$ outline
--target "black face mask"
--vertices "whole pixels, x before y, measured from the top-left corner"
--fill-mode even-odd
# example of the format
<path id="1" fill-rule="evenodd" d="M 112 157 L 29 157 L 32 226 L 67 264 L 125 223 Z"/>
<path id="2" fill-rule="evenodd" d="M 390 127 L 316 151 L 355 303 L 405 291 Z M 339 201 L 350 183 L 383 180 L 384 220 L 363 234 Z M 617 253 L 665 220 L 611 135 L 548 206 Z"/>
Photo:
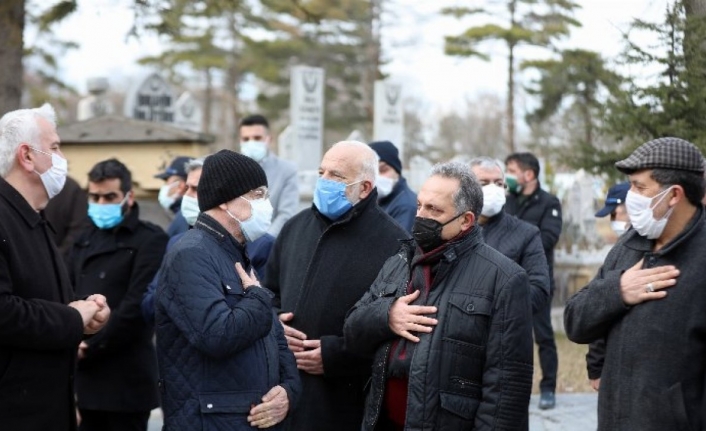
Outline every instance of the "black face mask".
<path id="1" fill-rule="evenodd" d="M 459 214 L 443 224 L 433 219 L 428 218 L 416 217 L 415 222 L 413 226 L 412 233 L 415 240 L 421 249 L 426 252 L 430 251 L 437 248 L 442 245 L 444 241 L 441 236 L 442 228 L 459 217 L 463 214 Z"/>

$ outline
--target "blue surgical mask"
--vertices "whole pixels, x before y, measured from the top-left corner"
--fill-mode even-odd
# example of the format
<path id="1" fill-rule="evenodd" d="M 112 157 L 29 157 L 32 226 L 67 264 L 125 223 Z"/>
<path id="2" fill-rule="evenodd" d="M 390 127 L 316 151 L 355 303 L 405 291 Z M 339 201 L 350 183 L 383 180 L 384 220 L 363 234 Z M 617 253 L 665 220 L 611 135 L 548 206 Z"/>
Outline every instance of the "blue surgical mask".
<path id="1" fill-rule="evenodd" d="M 115 227 L 123 221 L 124 217 L 122 209 L 123 206 L 127 200 L 128 195 L 126 195 L 124 199 L 119 203 L 113 204 L 107 204 L 89 203 L 88 210 L 88 215 L 96 226 L 100 229 L 109 229 Z"/>
<path id="2" fill-rule="evenodd" d="M 322 178 L 318 178 L 314 194 L 314 204 L 320 213 L 332 220 L 336 220 L 342 215 L 351 209 L 354 205 L 348 199 L 345 192 L 347 187 L 362 182 L 363 180 L 347 184 Z"/>

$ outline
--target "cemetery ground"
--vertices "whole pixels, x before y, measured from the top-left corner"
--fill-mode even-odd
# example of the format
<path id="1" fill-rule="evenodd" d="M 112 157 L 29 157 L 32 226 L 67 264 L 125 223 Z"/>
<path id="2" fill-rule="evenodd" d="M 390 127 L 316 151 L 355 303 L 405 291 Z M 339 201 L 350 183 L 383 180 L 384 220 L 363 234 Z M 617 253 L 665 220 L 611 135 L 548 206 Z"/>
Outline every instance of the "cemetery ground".
<path id="1" fill-rule="evenodd" d="M 586 370 L 585 356 L 588 350 L 588 345 L 582 345 L 576 344 L 567 339 L 566 335 L 560 332 L 556 332 L 555 337 L 559 361 L 557 385 L 557 393 L 595 393 L 589 383 Z M 541 370 L 536 345 L 535 346 L 533 394 L 539 394 L 539 381 L 541 377 Z"/>

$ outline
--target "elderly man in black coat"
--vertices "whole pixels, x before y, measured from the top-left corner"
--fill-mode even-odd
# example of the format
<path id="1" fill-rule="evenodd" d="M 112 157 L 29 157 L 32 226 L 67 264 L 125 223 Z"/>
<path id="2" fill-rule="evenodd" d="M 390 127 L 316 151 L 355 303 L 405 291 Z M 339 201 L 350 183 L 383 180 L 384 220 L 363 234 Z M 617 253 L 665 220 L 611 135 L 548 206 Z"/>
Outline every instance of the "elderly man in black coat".
<path id="1" fill-rule="evenodd" d="M 343 343 L 343 326 L 346 313 L 368 289 L 386 259 L 400 247 L 399 240 L 408 238 L 407 233 L 377 205 L 375 179 L 378 168 L 378 157 L 370 147 L 360 142 L 344 141 L 336 144 L 326 153 L 320 165 L 313 206 L 299 213 L 286 223 L 276 241 L 266 269 L 265 285 L 276 294 L 275 305 L 284 324 L 289 346 L 294 353 L 303 383 L 302 401 L 293 416 L 289 429 L 311 431 L 360 430 L 364 401 L 363 391 L 371 373 L 371 359 L 351 353 Z"/>
<path id="2" fill-rule="evenodd" d="M 89 216 L 93 224 L 80 235 L 70 251 L 69 262 L 70 275 L 76 294 L 80 297 L 93 290 L 105 295 L 114 308 L 111 320 L 101 332 L 81 343 L 76 378 L 76 394 L 82 419 L 80 431 L 105 430 L 145 430 L 151 410 L 159 406 L 156 353 L 152 341 L 154 330 L 142 318 L 141 303 L 144 292 L 160 265 L 168 238 L 160 227 L 139 219 L 139 209 L 132 190 L 131 174 L 125 165 L 114 158 L 96 164 L 88 174 Z"/>
<path id="3" fill-rule="evenodd" d="M 703 430 L 706 426 L 706 285 L 703 268 L 706 263 L 706 217 L 701 200 L 704 195 L 704 162 L 701 152 L 692 144 L 679 138 L 659 138 L 639 146 L 627 159 L 615 163 L 617 168 L 628 175 L 631 186 L 626 198 L 626 206 L 632 228 L 620 237 L 594 279 L 568 301 L 565 311 L 565 325 L 568 337 L 574 342 L 589 343 L 602 338 L 606 338 L 605 359 L 601 375 L 598 405 L 598 431 L 626 431 Z"/>
<path id="4" fill-rule="evenodd" d="M 487 244 L 496 249 L 522 267 L 528 273 L 533 314 L 542 309 L 548 301 L 550 285 L 547 263 L 542 244 L 541 235 L 538 228 L 502 211 L 505 201 L 505 183 L 503 166 L 500 161 L 486 157 L 473 158 L 469 163 L 472 171 L 476 176 L 483 189 L 483 206 L 479 219 L 479 223 L 482 228 L 483 236 Z"/>
<path id="5" fill-rule="evenodd" d="M 77 350 L 84 333 L 95 333 L 108 319 L 110 312 L 103 295 L 89 295 L 86 299 L 72 302 L 73 294 L 67 272 L 42 211 L 50 199 L 58 194 L 64 185 L 67 173 L 67 162 L 60 150 L 59 138 L 56 132 L 54 110 L 49 104 L 37 109 L 24 109 L 5 114 L 0 121 L 0 240 L 0 428 L 4 430 L 45 431 L 70 431 L 76 428 L 73 388 L 73 375 Z"/>
<path id="6" fill-rule="evenodd" d="M 362 431 L 436 430 L 521 430 L 526 425 L 533 372 L 532 359 L 531 310 L 527 273 L 509 259 L 485 244 L 476 222 L 483 204 L 481 187 L 466 164 L 452 162 L 435 166 L 418 194 L 419 206 L 413 230 L 416 245 L 410 241 L 394 256 L 387 260 L 372 286 L 347 317 L 344 329 L 346 346 L 359 354 L 376 353 Z"/>

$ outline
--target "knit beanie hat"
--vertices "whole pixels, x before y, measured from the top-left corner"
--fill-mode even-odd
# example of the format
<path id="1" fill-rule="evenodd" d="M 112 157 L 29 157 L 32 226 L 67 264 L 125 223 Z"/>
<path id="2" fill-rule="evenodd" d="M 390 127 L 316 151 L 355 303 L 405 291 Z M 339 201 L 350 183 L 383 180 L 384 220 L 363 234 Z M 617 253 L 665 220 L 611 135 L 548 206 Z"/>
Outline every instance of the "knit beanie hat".
<path id="1" fill-rule="evenodd" d="M 198 188 L 198 201 L 200 211 L 206 211 L 243 195 L 250 191 L 259 187 L 268 185 L 266 175 L 259 163 L 248 157 L 230 150 L 222 150 L 207 157 L 204 162 Z"/>
<path id="2" fill-rule="evenodd" d="M 378 155 L 381 161 L 385 162 L 395 170 L 400 175 L 402 170 L 401 162 L 399 158 L 399 152 L 396 146 L 389 141 L 378 141 L 370 143 L 370 146 Z"/>

